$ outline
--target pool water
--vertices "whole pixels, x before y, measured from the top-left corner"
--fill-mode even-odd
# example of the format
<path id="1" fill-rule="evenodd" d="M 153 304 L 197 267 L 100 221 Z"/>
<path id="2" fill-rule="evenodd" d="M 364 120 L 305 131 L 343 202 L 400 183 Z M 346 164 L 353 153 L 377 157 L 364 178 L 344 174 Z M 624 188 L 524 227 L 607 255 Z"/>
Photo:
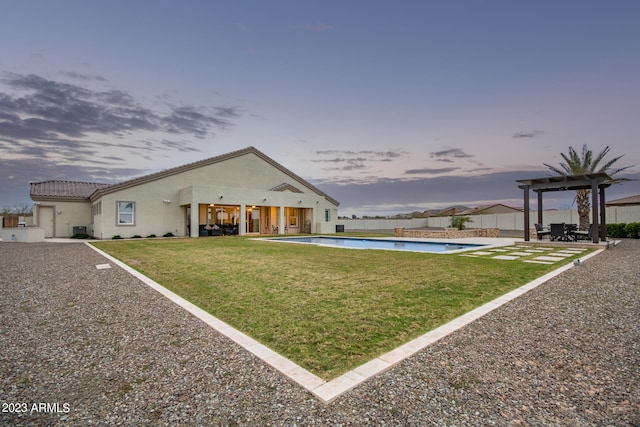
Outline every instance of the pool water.
<path id="1" fill-rule="evenodd" d="M 458 251 L 470 249 L 475 249 L 487 245 L 477 244 L 443 243 L 423 241 L 425 242 L 398 240 L 364 238 L 355 238 L 315 236 L 313 237 L 304 237 L 272 238 L 267 240 L 283 242 L 306 243 L 327 246 L 346 248 L 367 249 L 378 249 L 435 253 Z"/>

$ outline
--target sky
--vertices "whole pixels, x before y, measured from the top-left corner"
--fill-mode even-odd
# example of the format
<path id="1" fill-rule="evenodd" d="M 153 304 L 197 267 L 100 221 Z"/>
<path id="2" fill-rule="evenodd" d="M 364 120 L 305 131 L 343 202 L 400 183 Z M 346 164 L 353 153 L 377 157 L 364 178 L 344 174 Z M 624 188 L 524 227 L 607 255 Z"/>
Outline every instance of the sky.
<path id="1" fill-rule="evenodd" d="M 462 205 L 470 207 L 495 203 L 523 206 L 523 195 L 515 180 L 554 175 L 543 163 L 558 165 L 570 145 L 580 151 L 585 143 L 596 154 L 608 146 L 611 150 L 605 159 L 623 156 L 614 166 L 631 166 L 618 176 L 640 180 L 640 1 L 427 1 L 121 1 L 4 1 L 0 1 L 0 208 L 30 204 L 28 183 L 53 179 L 112 183 L 253 146 L 341 202 L 340 216 L 387 215 Z M 567 192 L 545 194 L 545 208 L 575 209 L 574 194 Z M 640 194 L 640 181 L 630 181 L 608 188 L 607 200 Z"/>

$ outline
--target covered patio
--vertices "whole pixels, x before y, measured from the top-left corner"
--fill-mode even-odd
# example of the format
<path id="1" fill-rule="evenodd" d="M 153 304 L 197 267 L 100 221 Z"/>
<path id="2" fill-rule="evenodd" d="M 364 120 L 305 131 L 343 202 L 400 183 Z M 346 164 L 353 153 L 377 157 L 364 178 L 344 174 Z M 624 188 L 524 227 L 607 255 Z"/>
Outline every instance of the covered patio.
<path id="1" fill-rule="evenodd" d="M 592 237 L 592 241 L 595 245 L 601 241 L 606 241 L 606 221 L 605 198 L 605 189 L 611 185 L 612 178 L 605 173 L 563 176 L 516 180 L 520 183 L 519 188 L 524 190 L 524 241 L 530 241 L 530 191 L 532 190 L 537 193 L 537 208 L 538 215 L 537 222 L 543 225 L 543 193 L 553 191 L 566 191 L 587 190 L 591 190 Z"/>

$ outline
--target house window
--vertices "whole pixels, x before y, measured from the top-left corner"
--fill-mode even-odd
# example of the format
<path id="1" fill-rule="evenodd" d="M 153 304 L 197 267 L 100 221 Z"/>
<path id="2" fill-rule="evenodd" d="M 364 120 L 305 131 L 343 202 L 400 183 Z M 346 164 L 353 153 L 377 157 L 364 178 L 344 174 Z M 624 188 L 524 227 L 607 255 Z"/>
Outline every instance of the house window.
<path id="1" fill-rule="evenodd" d="M 330 222 L 330 211 L 329 209 L 325 209 L 325 222 Z"/>
<path id="2" fill-rule="evenodd" d="M 118 201 L 117 204 L 117 225 L 135 225 L 135 202 L 123 201 Z"/>

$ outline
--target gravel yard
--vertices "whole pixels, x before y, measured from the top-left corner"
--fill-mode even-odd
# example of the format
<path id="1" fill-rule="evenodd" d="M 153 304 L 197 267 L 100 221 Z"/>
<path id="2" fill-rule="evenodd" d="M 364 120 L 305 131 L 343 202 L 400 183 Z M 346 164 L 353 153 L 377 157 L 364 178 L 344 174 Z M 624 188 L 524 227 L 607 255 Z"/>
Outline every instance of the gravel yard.
<path id="1" fill-rule="evenodd" d="M 0 243 L 0 403 L 0 425 L 145 425 L 356 426 L 377 425 L 474 426 L 499 425 L 640 426 L 640 240 L 624 240 L 621 244 L 564 273 L 480 319 L 326 405 L 284 376 L 119 268 L 96 269 L 108 261 L 82 243 Z"/>

